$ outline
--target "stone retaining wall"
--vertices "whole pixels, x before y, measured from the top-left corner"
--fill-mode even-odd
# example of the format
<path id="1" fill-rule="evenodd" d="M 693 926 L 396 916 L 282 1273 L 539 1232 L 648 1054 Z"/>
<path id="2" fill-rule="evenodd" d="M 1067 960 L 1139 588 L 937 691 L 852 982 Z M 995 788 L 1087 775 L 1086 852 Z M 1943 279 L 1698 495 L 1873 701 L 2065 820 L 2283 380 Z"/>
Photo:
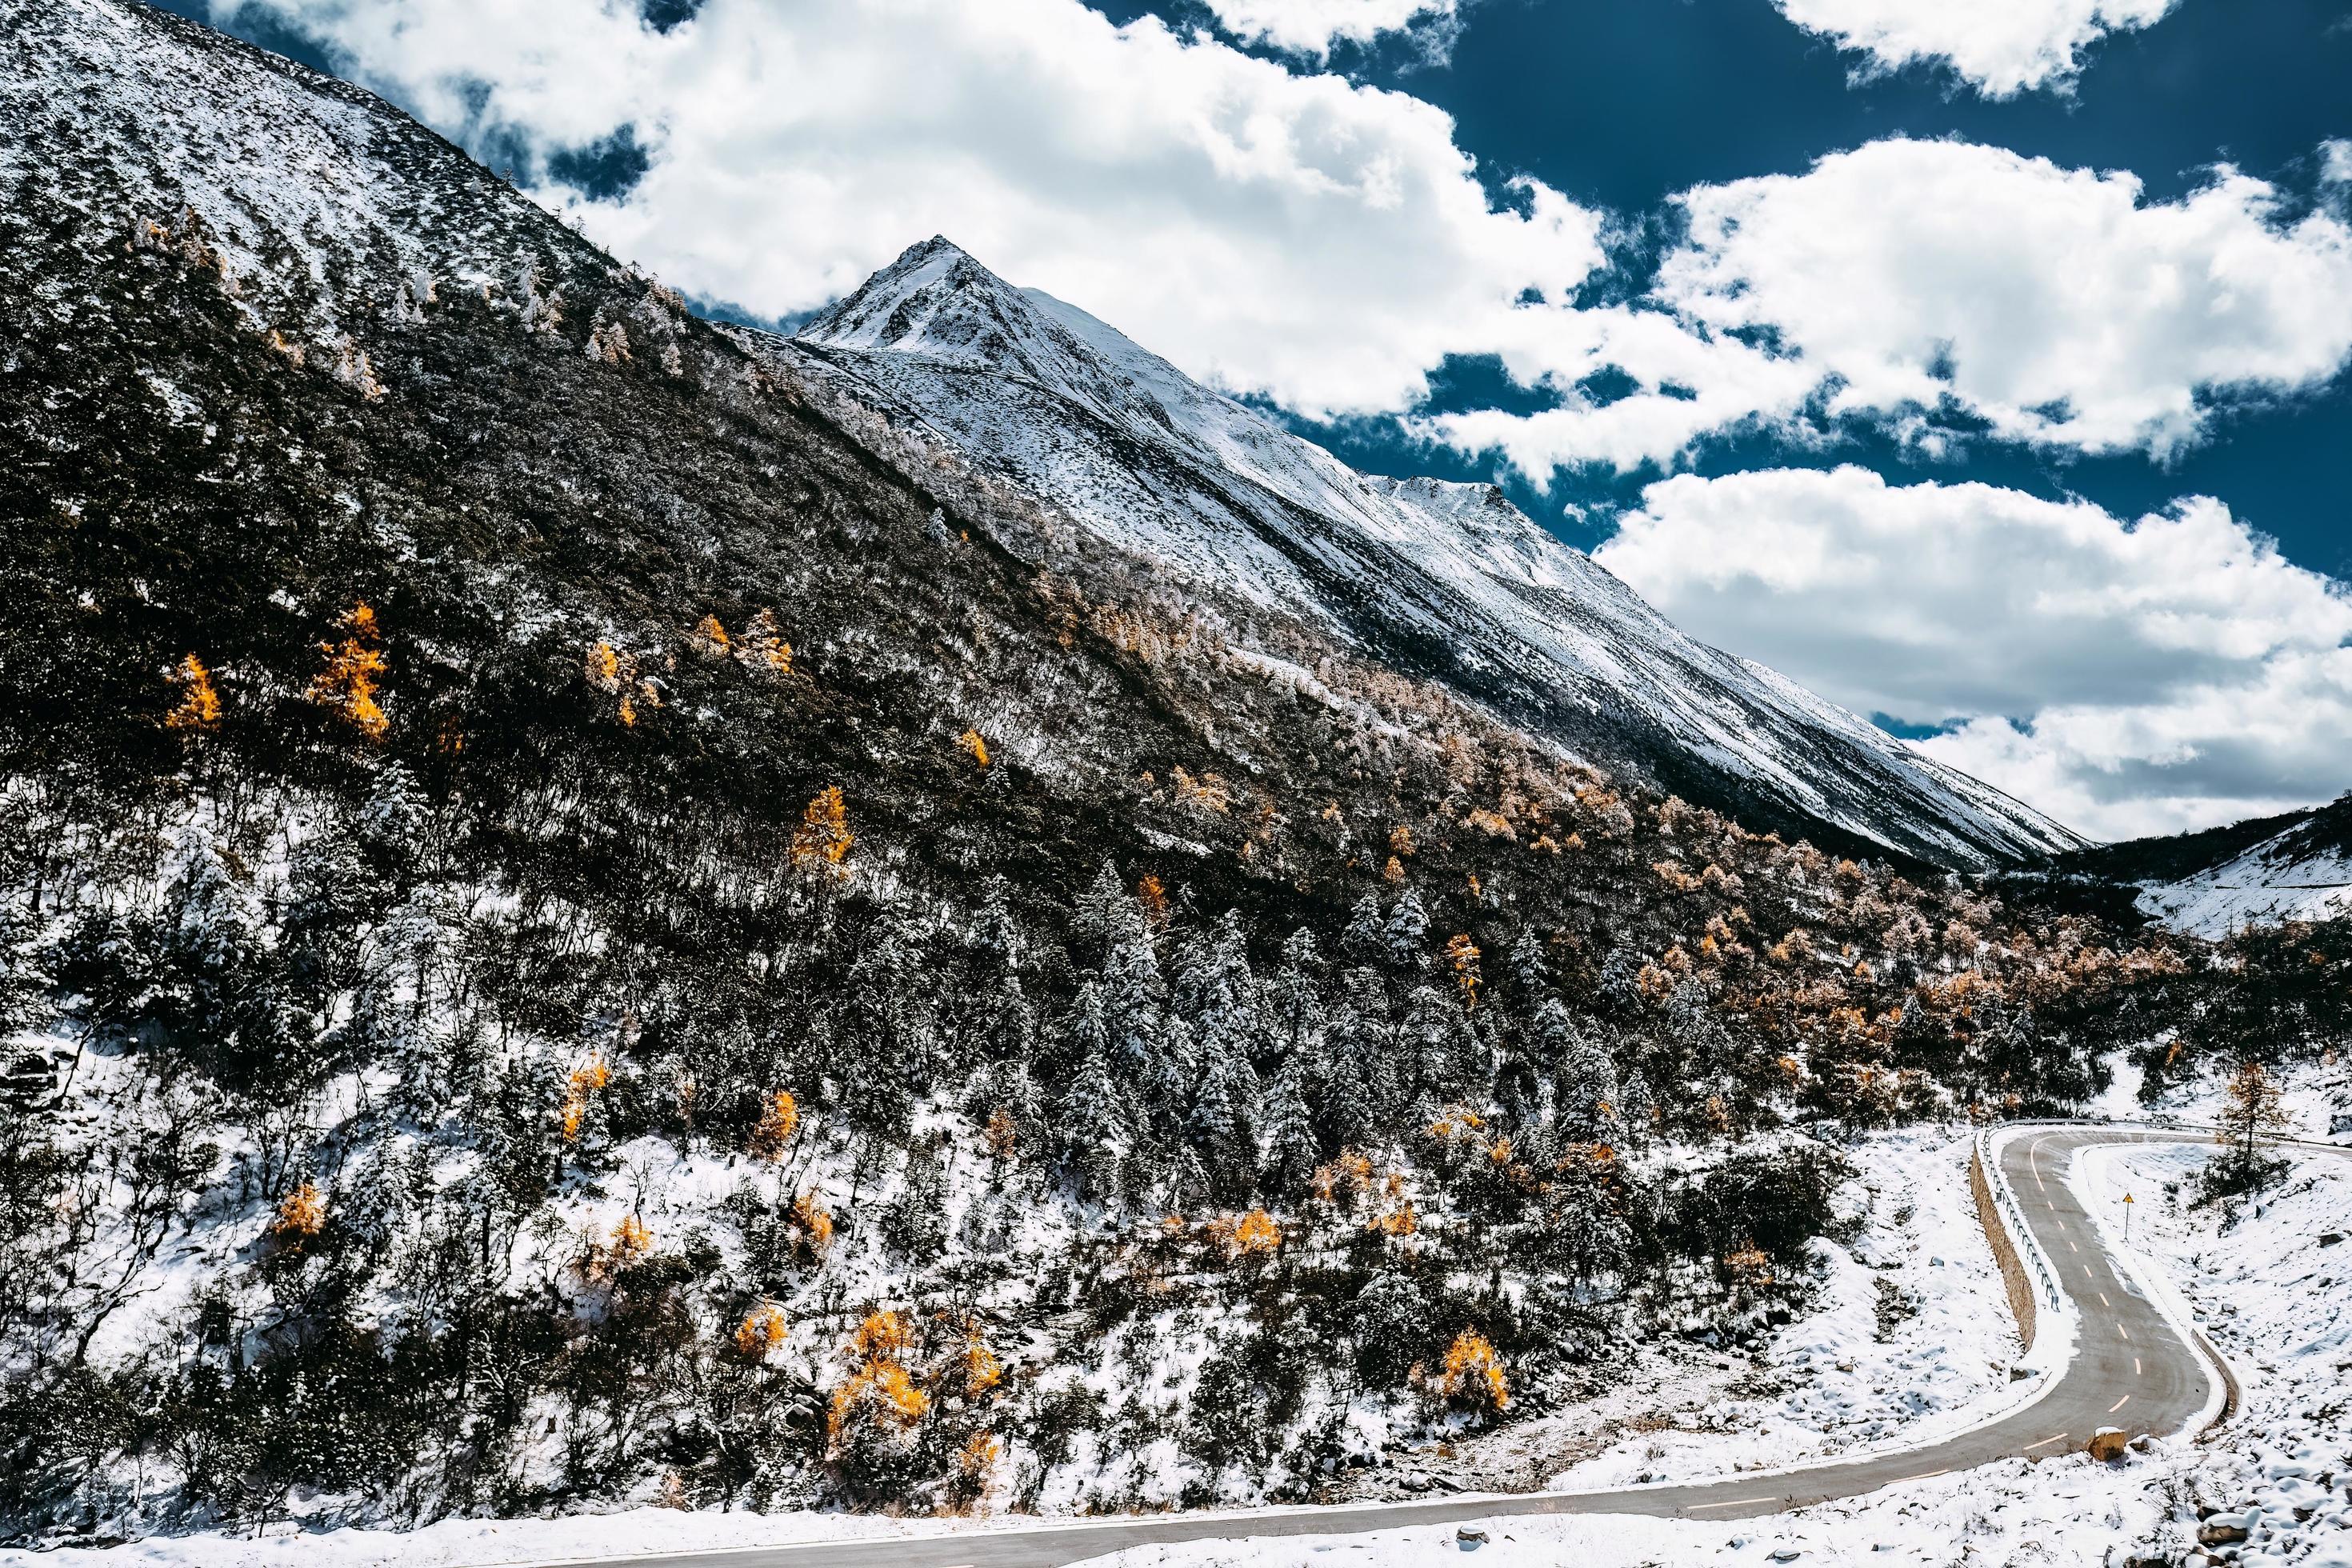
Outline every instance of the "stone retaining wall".
<path id="1" fill-rule="evenodd" d="M 1970 1183 L 1979 1218 L 1999 1266 L 2024 1349 L 2030 1351 L 2035 1339 L 2037 1303 L 2022 1261 L 1997 1208 L 1979 1147 L 1971 1145 Z"/>

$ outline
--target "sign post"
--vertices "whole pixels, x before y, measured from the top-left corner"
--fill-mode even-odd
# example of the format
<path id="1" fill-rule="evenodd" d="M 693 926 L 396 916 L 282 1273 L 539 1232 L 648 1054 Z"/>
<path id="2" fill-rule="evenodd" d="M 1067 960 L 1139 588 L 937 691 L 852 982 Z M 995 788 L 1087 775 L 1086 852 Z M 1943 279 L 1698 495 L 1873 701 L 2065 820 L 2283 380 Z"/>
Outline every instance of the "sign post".
<path id="1" fill-rule="evenodd" d="M 2125 1206 L 2124 1241 L 2128 1246 L 2130 1236 L 2130 1225 L 2134 1197 L 2128 1193 L 2123 1196 L 2122 1202 Z"/>

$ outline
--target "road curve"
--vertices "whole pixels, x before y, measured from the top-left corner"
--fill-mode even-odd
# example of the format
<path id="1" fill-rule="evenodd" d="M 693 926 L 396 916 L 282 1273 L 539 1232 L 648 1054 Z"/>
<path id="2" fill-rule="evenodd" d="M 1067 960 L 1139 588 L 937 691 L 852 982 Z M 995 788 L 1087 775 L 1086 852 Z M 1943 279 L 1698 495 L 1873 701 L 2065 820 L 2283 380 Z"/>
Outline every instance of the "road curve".
<path id="1" fill-rule="evenodd" d="M 1597 1513 L 1724 1520 L 1769 1513 L 2021 1455 L 2053 1456 L 2081 1449 L 2101 1426 L 2159 1435 L 2177 1433 L 2203 1412 L 2216 1365 L 2179 1334 L 2107 1253 L 2101 1232 L 2081 1207 L 2065 1178 L 2077 1151 L 2097 1145 L 2208 1141 L 2210 1134 L 2071 1125 L 2021 1129 L 2000 1152 L 2001 1173 L 2080 1317 L 2075 1353 L 2048 1393 L 2032 1404 L 1927 1447 L 1835 1461 L 1785 1473 L 1596 1492 L 1495 1495 L 1234 1513 L 1076 1521 L 939 1536 L 805 1543 L 602 1560 L 633 1568 L 1053 1568 L 1142 1544 L 1274 1535 L 1347 1533 L 1510 1516 Z"/>

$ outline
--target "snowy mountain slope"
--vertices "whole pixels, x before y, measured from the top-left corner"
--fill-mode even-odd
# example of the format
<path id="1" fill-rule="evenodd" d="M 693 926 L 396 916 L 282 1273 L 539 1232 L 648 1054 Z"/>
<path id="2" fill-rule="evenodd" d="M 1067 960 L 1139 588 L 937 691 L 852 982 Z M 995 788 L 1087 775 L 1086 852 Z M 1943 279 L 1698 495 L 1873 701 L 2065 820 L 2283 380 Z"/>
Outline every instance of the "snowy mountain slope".
<path id="1" fill-rule="evenodd" d="M 746 335 L 774 360 L 970 460 L 1108 542 L 1166 559 L 1198 582 L 1328 625 L 1376 658 L 1454 688 L 1605 765 L 1632 767 L 1660 784 L 1765 826 L 1876 842 L 1942 865 L 1976 866 L 2073 847 L 2082 841 L 2030 808 L 1939 764 L 1768 669 L 1693 642 L 1600 565 L 1556 540 L 1489 486 L 1367 477 L 1243 405 L 1202 386 L 1093 317 L 1036 290 L 1011 288 L 945 238 L 918 244 L 788 342 Z"/>
<path id="2" fill-rule="evenodd" d="M 2139 908 L 2164 925 L 2184 933 L 2219 939 L 2250 924 L 2331 919 L 2352 912 L 2352 795 L 2324 807 L 2288 818 L 2289 825 L 2244 848 L 2226 845 L 2203 866 L 2163 877 L 2137 878 Z"/>
<path id="3" fill-rule="evenodd" d="M 504 304 L 536 304 L 541 268 L 591 257 L 590 247 L 516 199 L 514 190 L 428 131 L 363 92 L 164 13 L 132 12 L 94 0 L 58 0 L 51 5 L 0 5 L 12 53 L 0 100 L 11 133 L 0 137 L 0 182 L 19 186 L 68 145 L 75 151 L 78 188 L 137 195 L 78 233 L 104 236 L 109 251 L 172 251 L 211 270 L 248 326 L 280 332 L 285 343 L 339 352 L 387 321 L 414 321 L 442 294 L 459 289 Z"/>
<path id="4" fill-rule="evenodd" d="M 1948 1115 L 1999 1086 L 2038 1110 L 2080 1102 L 2104 1054 L 2148 1037 L 2165 963 L 1972 887 L 1832 858 L 1592 772 L 1431 681 L 1403 679 L 1313 622 L 1169 586 L 1171 570 L 1076 526 L 1050 572 L 997 543 L 1056 521 L 1001 474 L 915 476 L 880 421 L 839 418 L 803 349 L 765 364 L 389 106 L 131 0 L 0 0 L 0 1544 L 52 1546 L 205 1526 L 256 1531 L 633 1506 L 1087 1511 L 1303 1497 L 1406 1447 L 1612 1390 L 1635 1338 L 1735 1343 L 1801 1299 L 1844 1157 L 1811 1130 Z M 1257 485 L 1234 547 L 1394 616 L 1367 570 L 1414 583 L 1423 662 L 1455 671 L 1454 593 L 1386 545 Z M 1475 490 L 1449 489 L 1498 573 L 1538 596 L 1555 562 Z M 1134 445 L 1151 483 L 1221 498 L 1241 482 L 1169 446 Z M 1945 1006 L 1958 961 L 2024 1010 Z M 1770 1278 L 1691 1292 L 1752 1243 Z M 1456 1351 L 1502 1381 L 1431 1382 Z"/>

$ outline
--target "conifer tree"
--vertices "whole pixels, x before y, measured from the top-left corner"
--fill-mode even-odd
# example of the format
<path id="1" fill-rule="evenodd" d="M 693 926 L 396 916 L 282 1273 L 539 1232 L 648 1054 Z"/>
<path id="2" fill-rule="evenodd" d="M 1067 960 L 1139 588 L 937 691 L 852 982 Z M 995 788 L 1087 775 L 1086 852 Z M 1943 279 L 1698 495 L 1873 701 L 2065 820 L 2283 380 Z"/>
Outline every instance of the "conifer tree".
<path id="1" fill-rule="evenodd" d="M 1263 1047 L 1265 1031 L 1261 990 L 1251 965 L 1238 910 L 1228 910 L 1212 933 L 1187 945 L 1175 986 L 1175 1004 L 1191 1026 L 1202 1064 L 1236 1063 L 1240 1073 L 1250 1076 L 1253 1058 Z"/>
<path id="2" fill-rule="evenodd" d="M 1304 1066 L 1300 1056 L 1286 1056 L 1265 1096 L 1263 1115 L 1263 1152 L 1261 1166 L 1266 1189 L 1286 1198 L 1299 1192 L 1320 1160 L 1320 1152 L 1302 1088 Z"/>
<path id="3" fill-rule="evenodd" d="M 1531 925 L 1521 927 L 1514 938 L 1508 954 L 1511 973 L 1529 1006 L 1534 1005 L 1551 993 L 1551 976 L 1542 943 Z"/>
<path id="4" fill-rule="evenodd" d="M 1557 997 L 1539 1009 L 1535 1027 L 1543 1058 L 1551 1062 L 1557 1112 L 1565 1136 L 1588 1142 L 1602 1136 L 1617 1115 L 1618 1086 L 1613 1063 L 1585 1030 L 1578 1026 Z"/>
<path id="5" fill-rule="evenodd" d="M 1063 1096 L 1058 1118 L 1060 1136 L 1068 1154 L 1067 1163 L 1084 1197 L 1101 1202 L 1118 1194 L 1124 1139 L 1123 1100 L 1102 1044 L 1098 1040 L 1085 1050 L 1078 1068 Z"/>
<path id="6" fill-rule="evenodd" d="M 404 887 L 425 863 L 430 818 L 425 800 L 408 768 L 397 763 L 389 763 L 377 772 L 368 796 L 354 823 L 355 837 L 372 865 L 391 877 L 396 885 Z"/>
<path id="7" fill-rule="evenodd" d="M 1312 932 L 1301 928 L 1285 941 L 1282 963 L 1266 984 L 1265 1000 L 1267 1040 L 1274 1052 L 1287 1059 L 1320 1057 L 1328 1022 L 1321 990 L 1316 977 L 1319 963 Z"/>
<path id="8" fill-rule="evenodd" d="M 1107 858 L 1098 868 L 1094 879 L 1074 903 L 1071 926 L 1075 956 L 1082 963 L 1092 964 L 1107 958 L 1114 935 L 1119 906 L 1133 902 L 1114 863 Z"/>
<path id="9" fill-rule="evenodd" d="M 1423 947 L 1428 920 L 1415 890 L 1407 889 L 1391 911 L 1383 933 L 1387 960 L 1393 972 L 1401 975 L 1417 974 L 1425 961 Z"/>
<path id="10" fill-rule="evenodd" d="M 1323 1075 L 1323 1093 L 1318 1109 L 1330 1142 L 1344 1147 L 1369 1147 L 1393 1107 L 1388 1103 L 1386 1059 L 1391 1033 L 1384 985 L 1377 973 L 1366 967 L 1349 971 L 1330 1024 L 1330 1069 Z"/>
<path id="11" fill-rule="evenodd" d="M 1388 952 L 1384 920 L 1376 895 L 1367 890 L 1355 903 L 1340 940 L 1340 954 L 1345 963 L 1355 966 L 1377 966 L 1384 962 Z"/>

